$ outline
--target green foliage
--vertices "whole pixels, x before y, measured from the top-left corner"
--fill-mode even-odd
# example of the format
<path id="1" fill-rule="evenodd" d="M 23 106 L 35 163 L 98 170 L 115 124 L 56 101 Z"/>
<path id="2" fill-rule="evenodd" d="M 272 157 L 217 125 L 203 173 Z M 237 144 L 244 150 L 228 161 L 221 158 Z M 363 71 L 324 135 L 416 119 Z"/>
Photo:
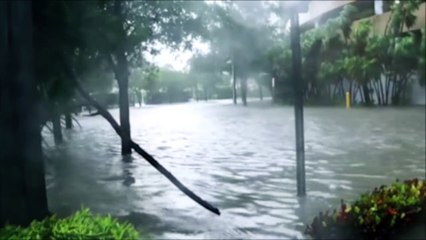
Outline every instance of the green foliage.
<path id="1" fill-rule="evenodd" d="M 191 64 L 196 72 L 208 72 L 212 75 L 216 75 L 224 69 L 227 61 L 231 60 L 234 66 L 236 78 L 242 80 L 255 76 L 260 72 L 264 71 L 267 67 L 265 63 L 265 46 L 270 46 L 272 43 L 273 31 L 272 27 L 267 23 L 270 16 L 270 5 L 255 1 L 232 1 L 212 5 L 212 17 L 208 26 L 210 34 L 209 37 L 211 48 L 211 52 L 206 56 L 195 56 Z M 218 76 L 210 78 L 213 80 L 219 80 Z"/>
<path id="2" fill-rule="evenodd" d="M 426 82 L 426 40 L 426 28 L 424 29 L 422 29 L 422 36 L 421 45 L 419 53 L 419 63 L 418 67 L 419 73 L 419 82 L 421 86 L 425 86 Z"/>
<path id="3" fill-rule="evenodd" d="M 191 97 L 190 92 L 191 84 L 191 80 L 189 74 L 182 72 L 171 70 L 166 68 L 162 68 L 157 72 L 155 72 L 155 77 L 145 79 L 146 83 L 146 88 L 144 87 L 143 89 L 147 90 L 147 103 L 164 103 L 185 102 Z"/>
<path id="4" fill-rule="evenodd" d="M 284 42 L 279 45 L 273 46 L 268 52 L 267 59 L 269 60 L 270 64 L 270 72 L 271 70 L 273 76 L 276 76 L 280 78 L 289 78 L 291 74 L 291 57 L 292 55 L 289 42 Z"/>
<path id="5" fill-rule="evenodd" d="M 417 19 L 416 14 L 415 16 L 415 11 L 419 9 L 420 5 L 426 1 L 423 0 L 412 0 L 408 1 L 401 1 L 397 4 L 391 5 L 391 16 L 389 20 L 385 34 L 388 35 L 396 36 L 402 33 L 405 26 L 408 30 L 409 29 L 414 26 Z"/>
<path id="6" fill-rule="evenodd" d="M 338 17 L 333 19 L 329 19 L 325 24 L 320 27 L 309 30 L 301 35 L 301 44 L 303 63 L 303 75 L 305 86 L 305 93 L 306 101 L 326 101 L 331 102 L 332 94 L 330 84 L 338 85 L 342 76 L 343 66 L 339 65 L 351 33 L 351 27 L 354 16 L 357 12 L 356 8 L 350 5 L 346 5 Z M 278 79 L 279 83 L 276 88 L 275 92 L 277 98 L 286 98 L 283 100 L 290 101 L 292 93 L 292 83 L 291 78 L 292 62 L 289 35 L 286 35 L 284 40 L 269 49 L 267 56 L 270 66 L 266 68 L 272 76 Z"/>
<path id="7" fill-rule="evenodd" d="M 305 100 L 309 102 L 330 101 L 338 98 L 344 100 L 343 91 L 351 91 L 353 100 L 361 96 L 364 103 L 371 104 L 374 93 L 379 104 L 386 105 L 390 103 L 397 105 L 408 99 L 406 94 L 412 81 L 413 74 L 419 70 L 420 74 L 421 84 L 424 84 L 424 47 L 419 49 L 419 41 L 413 33 L 404 33 L 403 29 L 412 27 L 415 22 L 415 12 L 424 0 L 414 0 L 412 1 L 403 1 L 399 4 L 393 4 L 388 28 L 385 35 L 375 35 L 370 20 L 365 20 L 353 25 L 354 20 L 362 14 L 354 6 L 346 5 L 337 18 L 329 19 L 325 24 L 305 32 L 301 36 L 301 43 L 303 62 L 302 70 L 305 87 Z M 281 80 L 281 84 L 277 85 L 276 93 L 291 94 L 292 85 L 291 76 L 291 50 L 289 42 L 289 35 L 285 35 L 283 39 L 268 50 L 268 58 L 269 66 L 264 68 L 272 75 Z M 342 85 L 345 78 L 350 84 Z M 381 81 L 382 76 L 386 77 L 385 82 Z M 276 97 L 283 98 L 282 94 Z"/>
<path id="8" fill-rule="evenodd" d="M 340 65 L 335 62 L 327 62 L 325 61 L 321 63 L 319 72 L 318 77 L 320 81 L 321 81 L 325 84 L 329 84 L 333 83 L 337 84 L 337 80 L 339 76 L 341 69 Z"/>
<path id="9" fill-rule="evenodd" d="M 359 199 L 351 205 L 342 202 L 339 210 L 334 210 L 332 214 L 327 211 L 324 215 L 321 211 L 320 216 L 315 217 L 312 224 L 307 226 L 306 233 L 317 239 L 327 239 L 339 237 L 339 234 L 354 234 L 350 237 L 356 236 L 363 239 L 385 239 L 398 230 L 403 228 L 411 223 L 417 217 L 426 210 L 426 180 L 413 179 L 403 182 L 397 181 L 388 187 L 384 186 L 375 189 L 370 193 L 362 194 Z"/>
<path id="10" fill-rule="evenodd" d="M 155 87 L 157 83 L 159 76 L 159 70 L 157 67 L 150 66 L 146 67 L 132 68 L 129 81 L 129 84 L 131 89 L 140 91 L 141 90 L 151 91 L 155 91 Z"/>
<path id="11" fill-rule="evenodd" d="M 0 239 L 38 240 L 53 239 L 51 240 L 66 239 L 101 239 L 105 240 L 110 239 L 114 239 L 118 240 L 125 239 L 139 239 L 139 233 L 135 230 L 133 226 L 127 223 L 120 223 L 109 215 L 104 217 L 102 216 L 92 214 L 88 208 L 83 208 L 71 216 L 63 219 L 60 219 L 54 215 L 41 221 L 33 221 L 28 227 L 24 228 L 17 226 L 8 225 L 1 229 L 0 230 Z"/>
<path id="12" fill-rule="evenodd" d="M 86 3 L 75 1 L 47 1 L 38 2 L 33 6 L 36 58 L 36 71 L 40 89 L 46 101 L 53 102 L 66 102 L 71 100 L 76 92 L 65 74 L 64 63 L 68 63 L 82 78 L 86 87 L 92 92 L 105 92 L 110 90 L 114 79 L 122 78 L 128 72 L 130 67 L 145 68 L 145 63 L 142 56 L 144 51 L 150 51 L 156 53 L 153 42 L 163 43 L 172 48 L 190 48 L 190 41 L 204 32 L 203 21 L 200 16 L 205 3 L 200 1 L 194 2 L 172 1 L 116 1 L 108 0 L 90 1 Z M 147 87 L 147 83 L 140 84 L 136 82 L 132 85 L 140 88 Z"/>
<path id="13" fill-rule="evenodd" d="M 414 34 L 410 33 L 402 37 L 394 38 L 395 43 L 393 51 L 393 57 L 395 62 L 393 68 L 397 74 L 402 75 L 412 74 L 416 69 L 417 71 L 418 57 L 419 47 L 417 42 L 416 42 Z"/>

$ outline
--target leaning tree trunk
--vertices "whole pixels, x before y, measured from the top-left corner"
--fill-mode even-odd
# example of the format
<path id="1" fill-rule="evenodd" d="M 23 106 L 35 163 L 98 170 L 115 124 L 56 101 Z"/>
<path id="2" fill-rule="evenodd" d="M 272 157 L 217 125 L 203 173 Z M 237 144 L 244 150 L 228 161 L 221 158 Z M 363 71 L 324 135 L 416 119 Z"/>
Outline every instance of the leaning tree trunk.
<path id="1" fill-rule="evenodd" d="M 33 57 L 32 5 L 30 1 L 0 1 L 0 145 L 0 228 L 6 223 L 27 226 L 32 220 L 45 218 L 48 214 L 45 179 L 41 143 L 39 104 L 36 96 L 37 90 L 34 78 Z"/>
<path id="2" fill-rule="evenodd" d="M 208 210 L 220 216 L 220 211 L 218 209 L 199 197 L 186 187 L 177 179 L 165 168 L 148 153 L 144 150 L 137 144 L 130 139 L 129 140 L 132 148 L 153 166 L 157 170 L 162 174 L 169 180 L 180 190 L 186 195 L 193 200 Z M 64 60 L 64 64 L 66 65 L 66 69 L 79 93 L 91 104 L 95 107 L 98 111 L 110 124 L 115 131 L 121 138 L 126 138 L 122 134 L 121 126 L 117 123 L 110 113 L 90 96 L 82 87 L 75 72 L 67 65 Z"/>

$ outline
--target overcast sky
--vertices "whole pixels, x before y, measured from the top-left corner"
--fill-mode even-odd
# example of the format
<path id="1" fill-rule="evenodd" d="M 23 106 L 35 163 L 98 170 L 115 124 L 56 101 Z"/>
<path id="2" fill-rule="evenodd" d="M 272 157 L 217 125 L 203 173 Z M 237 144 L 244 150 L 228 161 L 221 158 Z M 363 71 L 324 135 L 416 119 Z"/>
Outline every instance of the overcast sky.
<path id="1" fill-rule="evenodd" d="M 159 50 L 160 50 L 159 54 L 153 56 L 149 54 L 146 55 L 147 60 L 155 64 L 160 67 L 171 66 L 174 70 L 181 71 L 185 71 L 189 70 L 188 62 L 195 53 L 200 52 L 204 54 L 208 53 L 209 49 L 209 44 L 204 42 L 198 41 L 198 40 L 193 43 L 193 49 L 184 51 L 174 51 L 168 48 L 164 45 L 157 45 Z"/>

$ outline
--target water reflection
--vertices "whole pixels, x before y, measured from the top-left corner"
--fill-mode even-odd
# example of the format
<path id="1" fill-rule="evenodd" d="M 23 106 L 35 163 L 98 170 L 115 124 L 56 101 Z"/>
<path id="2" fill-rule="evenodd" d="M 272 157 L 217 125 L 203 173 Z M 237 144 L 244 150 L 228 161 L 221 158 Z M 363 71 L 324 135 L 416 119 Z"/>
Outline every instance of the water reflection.
<path id="1" fill-rule="evenodd" d="M 82 203 L 100 213 L 110 213 L 132 221 L 139 229 L 151 232 L 155 238 L 184 239 L 216 238 L 303 239 L 304 224 L 310 221 L 318 212 L 337 205 L 342 197 L 349 200 L 378 185 L 391 183 L 397 178 L 425 177 L 425 109 L 364 109 L 316 108 L 306 108 L 306 168 L 308 197 L 296 198 L 293 108 L 275 107 L 268 104 L 252 104 L 247 108 L 220 103 L 182 104 L 131 109 L 132 137 L 155 157 L 190 189 L 221 209 L 222 215 L 218 217 L 204 210 L 185 196 L 136 154 L 122 162 L 119 139 L 101 117 L 78 117 L 83 129 L 71 131 L 67 140 L 60 150 L 50 149 L 49 155 L 53 164 L 49 164 L 48 185 L 49 203 L 52 210 L 58 212 L 69 212 L 79 208 Z M 113 116 L 118 117 L 118 110 L 111 110 Z"/>

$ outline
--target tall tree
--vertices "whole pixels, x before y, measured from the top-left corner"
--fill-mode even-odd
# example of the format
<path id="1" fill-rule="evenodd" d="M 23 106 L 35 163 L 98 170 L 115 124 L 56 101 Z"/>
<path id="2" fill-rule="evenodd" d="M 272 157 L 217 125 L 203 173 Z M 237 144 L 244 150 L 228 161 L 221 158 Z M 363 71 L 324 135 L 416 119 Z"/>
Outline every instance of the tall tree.
<path id="1" fill-rule="evenodd" d="M 117 38 L 119 39 L 120 43 L 116 45 L 116 48 L 112 50 L 110 57 L 110 63 L 114 71 L 116 79 L 118 83 L 119 90 L 120 122 L 122 132 L 121 151 L 122 155 L 126 155 L 131 153 L 131 147 L 130 143 L 131 135 L 130 123 L 129 114 L 129 97 L 128 93 L 129 85 L 129 67 L 128 60 L 126 56 L 126 51 L 124 43 L 126 40 L 127 34 L 125 30 L 122 26 L 125 26 L 126 20 L 124 16 L 123 6 L 126 2 L 118 0 L 114 0 L 113 15 L 118 21 L 116 30 Z M 115 63 L 113 58 L 113 57 L 115 57 Z"/>
<path id="2" fill-rule="evenodd" d="M 104 24 L 104 29 L 94 25 L 86 27 L 86 33 L 91 34 L 95 39 L 101 37 L 105 44 L 91 43 L 90 47 L 92 54 L 100 53 L 107 58 L 114 73 L 118 84 L 119 90 L 120 121 L 123 133 L 122 144 L 122 155 L 131 154 L 130 140 L 130 134 L 129 109 L 128 96 L 130 68 L 132 64 L 141 65 L 142 52 L 150 47 L 153 42 L 159 42 L 168 44 L 172 48 L 190 47 L 190 41 L 202 32 L 202 26 L 200 18 L 201 14 L 201 7 L 205 3 L 199 2 L 167 1 L 123 1 L 115 0 L 113 1 L 102 1 L 99 5 L 96 11 L 97 14 L 89 15 L 89 19 L 94 19 L 96 24 Z"/>
<path id="3" fill-rule="evenodd" d="M 211 47 L 210 55 L 218 56 L 223 65 L 228 62 L 230 65 L 228 70 L 232 78 L 232 88 L 234 105 L 236 101 L 237 91 L 236 89 L 237 79 L 240 83 L 240 94 L 243 105 L 247 105 L 247 82 L 249 78 L 257 78 L 262 70 L 258 61 L 265 51 L 265 46 L 268 46 L 271 42 L 273 30 L 268 24 L 268 19 L 271 15 L 271 11 L 266 1 L 252 2 L 221 2 L 221 4 L 212 4 L 211 8 L 213 13 L 208 22 L 207 27 L 210 34 L 207 39 Z"/>
<path id="4" fill-rule="evenodd" d="M 39 103 L 37 96 L 37 87 L 34 76 L 33 49 L 32 3 L 28 1 L 0 1 L 0 8 L 0 105 L 0 142 L 2 146 L 0 150 L 0 200 L 0 227 L 7 222 L 12 224 L 27 225 L 34 219 L 44 218 L 48 213 L 43 161 L 42 156 L 40 128 Z"/>
<path id="5" fill-rule="evenodd" d="M 422 30 L 422 36 L 421 45 L 419 53 L 419 69 L 419 81 L 420 85 L 424 87 L 426 84 L 426 28 L 425 28 L 423 29 Z"/>

